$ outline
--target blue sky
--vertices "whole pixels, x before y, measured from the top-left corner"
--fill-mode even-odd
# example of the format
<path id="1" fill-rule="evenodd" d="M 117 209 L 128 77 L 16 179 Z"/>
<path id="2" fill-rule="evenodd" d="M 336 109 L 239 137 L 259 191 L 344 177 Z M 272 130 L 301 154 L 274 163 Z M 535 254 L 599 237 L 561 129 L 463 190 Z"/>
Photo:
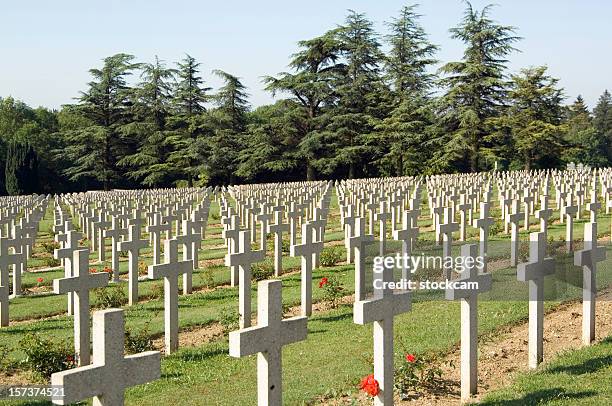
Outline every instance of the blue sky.
<path id="1" fill-rule="evenodd" d="M 241 77 L 248 87 L 254 107 L 272 101 L 272 97 L 263 90 L 260 77 L 285 70 L 291 53 L 296 51 L 296 41 L 316 36 L 342 23 L 349 8 L 367 14 L 380 33 L 384 33 L 384 24 L 407 2 L 384 0 L 311 0 L 298 2 L 288 0 L 232 1 L 86 0 L 22 1 L 4 2 L 0 16 L 1 59 L 0 66 L 0 97 L 11 95 L 33 106 L 42 105 L 55 108 L 72 101 L 90 80 L 87 69 L 100 66 L 102 58 L 118 52 L 134 53 L 141 62 L 152 61 L 155 55 L 171 64 L 187 52 L 200 61 L 204 78 L 213 86 L 219 85 L 209 72 L 213 69 L 221 69 Z M 581 93 L 591 107 L 605 88 L 612 90 L 612 63 L 610 18 L 612 14 L 612 2 L 605 0 L 572 1 L 566 0 L 498 0 L 491 16 L 500 23 L 516 26 L 523 39 L 517 46 L 522 52 L 511 55 L 510 72 L 516 72 L 526 66 L 547 64 L 551 75 L 560 78 L 569 102 Z M 443 62 L 460 59 L 463 50 L 462 43 L 449 38 L 448 29 L 460 21 L 464 7 L 460 0 L 421 0 L 419 11 L 423 15 L 422 22 L 432 41 L 442 47 L 436 57 Z M 493 1 L 473 0 L 474 7 L 479 8 Z"/>

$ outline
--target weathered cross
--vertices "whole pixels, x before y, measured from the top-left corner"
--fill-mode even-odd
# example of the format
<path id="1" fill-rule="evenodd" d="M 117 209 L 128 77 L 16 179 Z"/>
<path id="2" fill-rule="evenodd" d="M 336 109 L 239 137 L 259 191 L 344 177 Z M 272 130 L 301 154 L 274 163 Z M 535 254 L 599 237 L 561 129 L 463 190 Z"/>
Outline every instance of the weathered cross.
<path id="1" fill-rule="evenodd" d="M 412 219 L 413 215 L 411 210 L 407 210 L 402 213 L 402 229 L 398 229 L 393 232 L 393 237 L 394 239 L 402 242 L 402 255 L 405 259 L 412 255 L 412 245 L 418 236 L 420 228 L 412 226 Z M 402 261 L 402 279 L 406 281 L 410 279 L 411 273 L 406 263 L 408 261 Z"/>
<path id="2" fill-rule="evenodd" d="M 127 234 L 128 230 L 121 228 L 121 220 L 119 216 L 114 216 L 112 219 L 112 228 L 104 230 L 104 237 L 111 238 L 111 260 L 112 278 L 113 282 L 119 282 L 119 254 L 118 245 L 122 237 Z"/>
<path id="3" fill-rule="evenodd" d="M 511 224 L 511 266 L 516 266 L 518 262 L 518 255 L 520 246 L 519 223 L 524 220 L 523 213 L 520 212 L 520 205 L 518 200 L 514 200 L 512 204 L 512 213 L 507 217 L 507 221 Z"/>
<path id="4" fill-rule="evenodd" d="M 393 268 L 384 267 L 384 271 L 374 274 L 374 297 L 368 300 L 359 300 L 354 303 L 354 323 L 362 325 L 373 322 L 374 376 L 379 383 L 381 390 L 374 399 L 374 405 L 393 405 L 394 369 L 393 363 L 394 353 L 394 316 L 410 311 L 411 307 L 410 291 L 403 291 L 395 294 L 388 284 L 394 281 L 393 274 Z"/>
<path id="5" fill-rule="evenodd" d="M 596 293 L 597 288 L 596 283 L 596 266 L 597 262 L 604 261 L 606 254 L 605 247 L 601 246 L 597 246 L 597 222 L 590 222 L 584 224 L 584 249 L 578 251 L 574 253 L 574 265 L 583 267 L 583 307 L 582 336 L 583 344 L 590 345 L 595 338 L 595 315 Z"/>
<path id="6" fill-rule="evenodd" d="M 75 251 L 79 249 L 79 242 L 82 238 L 82 233 L 74 230 L 71 230 L 66 233 L 66 237 L 63 248 L 57 249 L 54 250 L 54 259 L 64 259 L 64 277 L 68 278 L 73 276 L 72 265 L 72 259 Z M 73 293 L 67 293 L 67 314 L 72 316 L 74 305 Z"/>
<path id="7" fill-rule="evenodd" d="M 477 299 L 479 294 L 490 290 L 492 283 L 492 275 L 488 273 L 479 273 L 476 263 L 477 255 L 477 248 L 475 244 L 461 246 L 461 255 L 464 259 L 465 269 L 461 272 L 461 276 L 453 281 L 457 288 L 451 287 L 446 289 L 445 294 L 446 300 L 461 300 L 461 399 L 467 400 L 477 392 L 477 361 L 478 323 L 477 319 L 478 313 Z"/>
<path id="8" fill-rule="evenodd" d="M 445 216 L 445 223 L 439 224 L 439 231 L 442 236 L 443 240 L 443 254 L 442 254 L 444 273 L 444 277 L 447 281 L 451 279 L 452 270 L 452 266 L 449 266 L 452 255 L 452 236 L 453 232 L 458 231 L 459 227 L 458 223 L 452 221 L 452 212 L 450 207 L 446 207 L 444 211 Z"/>
<path id="9" fill-rule="evenodd" d="M 495 222 L 493 218 L 489 217 L 489 212 L 490 202 L 480 202 L 480 218 L 473 220 L 473 226 L 479 229 L 479 255 L 482 259 L 483 263 L 482 272 L 487 272 L 487 258 L 488 242 L 489 230 L 491 226 Z"/>
<path id="10" fill-rule="evenodd" d="M 239 322 L 240 328 L 250 327 L 251 323 L 251 264 L 257 262 L 261 261 L 265 258 L 265 254 L 262 250 L 256 251 L 251 251 L 250 232 L 249 230 L 239 232 L 239 239 L 237 252 L 226 255 L 225 260 L 226 266 L 237 266 L 239 269 Z"/>
<path id="11" fill-rule="evenodd" d="M 127 388 L 153 381 L 161 377 L 161 359 L 159 351 L 149 351 L 124 357 L 124 341 L 125 337 L 123 309 L 110 309 L 95 312 L 93 316 L 93 364 L 52 374 L 50 384 L 63 388 L 63 396 L 52 402 L 56 404 L 65 405 L 74 403 L 94 397 L 93 406 L 120 406 L 124 404 L 124 393 Z"/>
<path id="12" fill-rule="evenodd" d="M 282 349 L 285 345 L 305 340 L 307 335 L 307 318 L 302 316 L 282 320 L 282 284 L 280 280 L 259 281 L 258 290 L 258 311 L 257 326 L 247 328 L 229 333 L 229 352 L 232 357 L 243 357 L 257 353 L 258 399 L 258 406 L 280 406 L 282 402 Z"/>
<path id="13" fill-rule="evenodd" d="M 375 242 L 373 234 L 366 234 L 365 230 L 366 226 L 366 219 L 361 217 L 356 217 L 353 229 L 354 235 L 348 238 L 348 248 L 355 251 L 355 300 L 364 300 L 366 297 L 366 277 L 365 273 L 366 267 L 366 258 L 367 246 L 372 244 Z"/>
<path id="14" fill-rule="evenodd" d="M 15 274 L 20 272 L 17 265 L 26 260 L 25 259 L 25 254 L 21 251 L 17 253 L 9 253 L 10 241 L 9 237 L 0 237 L 0 308 L 0 327 L 8 326 L 9 322 L 9 268 L 12 264 L 14 268 L 13 275 L 13 285 L 15 290 Z"/>
<path id="15" fill-rule="evenodd" d="M 178 277 L 183 274 L 192 270 L 192 263 L 190 260 L 178 261 L 178 241 L 174 238 L 165 240 L 164 251 L 165 263 L 161 264 L 151 265 L 148 268 L 148 275 L 149 279 L 155 279 L 164 278 L 164 320 L 165 350 L 166 354 L 170 354 L 178 348 Z"/>
<path id="16" fill-rule="evenodd" d="M 83 366 L 90 363 L 90 339 L 89 312 L 90 308 L 89 293 L 90 289 L 108 286 L 109 276 L 107 272 L 93 273 L 89 273 L 89 249 L 80 249 L 73 252 L 72 265 L 73 276 L 60 279 L 54 279 L 53 284 L 53 289 L 55 294 L 65 294 L 70 292 L 74 292 L 74 343 L 79 365 Z"/>
<path id="17" fill-rule="evenodd" d="M 543 359 L 543 323 L 544 315 L 543 311 L 544 291 L 544 277 L 554 273 L 555 262 L 553 258 L 545 258 L 547 241 L 545 233 L 539 232 L 530 234 L 529 258 L 529 262 L 519 264 L 517 268 L 517 279 L 520 281 L 529 282 L 529 343 L 528 364 L 530 368 L 536 368 Z"/>
<path id="18" fill-rule="evenodd" d="M 268 225 L 268 233 L 272 233 L 274 236 L 274 262 L 275 276 L 279 277 L 282 273 L 282 233 L 289 231 L 289 224 L 283 222 L 283 213 L 284 205 L 278 205 L 274 207 L 274 223 Z"/>
<path id="19" fill-rule="evenodd" d="M 301 314 L 304 316 L 310 316 L 312 313 L 312 279 L 313 257 L 314 254 L 320 252 L 323 248 L 323 241 L 313 241 L 313 233 L 311 223 L 306 223 L 302 224 L 302 244 L 291 245 L 290 250 L 290 255 L 294 257 L 299 255 L 301 258 Z"/>
<path id="20" fill-rule="evenodd" d="M 139 267 L 138 261 L 139 259 L 140 250 L 148 247 L 148 240 L 141 238 L 141 227 L 140 223 L 129 225 L 128 237 L 127 240 L 119 242 L 119 251 L 128 251 L 128 282 L 129 286 L 128 291 L 129 301 L 129 305 L 132 305 L 138 302 L 138 289 Z"/>

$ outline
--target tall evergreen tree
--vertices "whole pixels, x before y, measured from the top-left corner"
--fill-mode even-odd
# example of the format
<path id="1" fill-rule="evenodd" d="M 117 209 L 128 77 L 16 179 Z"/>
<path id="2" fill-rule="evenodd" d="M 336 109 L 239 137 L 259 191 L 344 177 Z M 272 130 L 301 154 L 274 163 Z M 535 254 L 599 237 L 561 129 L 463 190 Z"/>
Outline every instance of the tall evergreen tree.
<path id="1" fill-rule="evenodd" d="M 502 166 L 508 166 L 512 169 L 523 168 L 527 170 L 537 168 L 555 167 L 558 163 L 558 157 L 562 150 L 564 129 L 561 124 L 563 112 L 561 105 L 563 98 L 563 90 L 557 87 L 559 80 L 548 75 L 546 66 L 522 69 L 520 75 L 513 75 L 508 97 L 511 104 L 503 116 L 493 121 L 497 131 L 493 136 L 494 142 L 491 151 L 496 160 L 501 161 Z"/>
<path id="2" fill-rule="evenodd" d="M 466 46 L 462 60 L 445 64 L 440 70 L 444 77 L 440 83 L 448 89 L 440 100 L 439 109 L 442 116 L 440 134 L 438 141 L 439 152 L 434 156 L 433 164 L 441 170 L 450 170 L 454 167 L 463 170 L 477 171 L 483 168 L 479 161 L 484 139 L 491 131 L 489 120 L 499 115 L 505 99 L 507 87 L 505 72 L 508 55 L 515 50 L 511 45 L 520 39 L 514 35 L 515 31 L 514 27 L 497 24 L 489 16 L 491 6 L 487 6 L 481 11 L 474 10 L 471 4 L 467 1 L 467 8 L 460 24 L 450 30 L 452 38 L 461 40 Z"/>
<path id="3" fill-rule="evenodd" d="M 567 147 L 563 154 L 563 159 L 567 162 L 577 162 L 597 167 L 607 164 L 607 158 L 603 153 L 606 147 L 602 142 L 592 122 L 592 118 L 588 109 L 581 95 L 579 95 L 574 103 L 567 108 L 566 139 Z"/>
<path id="4" fill-rule="evenodd" d="M 399 16 L 387 24 L 391 33 L 386 38 L 391 48 L 385 60 L 386 80 L 391 83 L 392 95 L 392 107 L 390 112 L 377 127 L 386 150 L 381 162 L 384 174 L 400 176 L 407 174 L 414 175 L 421 171 L 428 155 L 427 151 L 421 145 L 433 118 L 430 106 L 429 94 L 434 76 L 428 72 L 428 68 L 437 61 L 432 56 L 439 49 L 428 41 L 426 33 L 417 20 L 421 17 L 416 12 L 416 5 L 403 7 Z"/>
<path id="5" fill-rule="evenodd" d="M 6 189 L 9 195 L 21 195 L 30 194 L 38 192 L 38 160 L 35 152 L 32 146 L 26 141 L 13 140 L 8 144 L 7 151 L 7 155 L 5 173 L 5 181 Z"/>
<path id="6" fill-rule="evenodd" d="M 329 111 L 326 142 L 332 155 L 323 168 L 326 173 L 337 171 L 342 175 L 354 178 L 358 175 L 366 174 L 364 162 L 372 160 L 380 144 L 372 139 L 373 127 L 377 119 L 382 100 L 387 93 L 387 89 L 383 85 L 380 74 L 380 65 L 383 58 L 379 42 L 371 21 L 362 14 L 350 10 L 345 22 L 336 32 L 344 65 L 336 82 L 336 90 L 338 97 L 338 102 L 334 109 Z"/>
<path id="7" fill-rule="evenodd" d="M 90 125 L 86 127 L 76 129 L 65 134 L 68 145 L 57 153 L 65 155 L 70 165 L 65 172 L 73 181 L 83 178 L 100 182 L 106 191 L 115 182 L 120 179 L 120 172 L 116 162 L 129 152 L 121 135 L 121 127 L 130 122 L 130 98 L 131 90 L 127 84 L 126 79 L 138 65 L 133 62 L 134 56 L 125 54 L 117 54 L 104 59 L 104 66 L 100 69 L 91 69 L 90 73 L 95 79 L 88 84 L 88 90 L 83 92 L 75 111 L 87 119 Z"/>
<path id="8" fill-rule="evenodd" d="M 206 138 L 201 152 L 205 159 L 205 167 L 212 182 L 216 184 L 235 184 L 235 177 L 241 151 L 246 147 L 245 136 L 247 125 L 247 114 L 249 110 L 248 95 L 245 87 L 238 77 L 220 70 L 215 70 L 214 73 L 224 81 L 224 85 L 218 90 L 213 99 L 217 107 L 211 114 L 214 130 L 212 135 Z"/>
<path id="9" fill-rule="evenodd" d="M 132 148 L 137 151 L 133 154 L 127 155 L 120 160 L 119 164 L 129 168 L 128 176 L 147 186 L 167 186 L 168 182 L 174 171 L 174 167 L 168 160 L 168 156 L 171 150 L 168 140 L 167 124 L 170 113 L 171 94 L 175 71 L 165 67 L 164 63 L 156 55 L 154 63 L 141 65 L 141 76 L 142 82 L 132 91 L 132 103 L 133 121 L 121 127 L 122 134 L 127 143 L 132 144 Z"/>
<path id="10" fill-rule="evenodd" d="M 593 124 L 594 126 L 601 144 L 605 147 L 602 152 L 603 155 L 607 157 L 607 164 L 612 166 L 612 97 L 606 89 L 599 99 L 598 102 L 593 111 Z"/>
<path id="11" fill-rule="evenodd" d="M 199 151 L 204 140 L 202 139 L 208 133 L 207 118 L 205 104 L 211 99 L 207 93 L 212 89 L 204 85 L 204 81 L 200 74 L 200 64 L 191 56 L 187 54 L 183 60 L 177 64 L 179 80 L 176 87 L 173 98 L 173 115 L 170 121 L 171 126 L 174 130 L 168 141 L 172 144 L 173 151 L 169 160 L 182 177 L 186 178 L 188 185 L 192 186 L 195 178 L 201 173 L 203 163 Z"/>
<path id="12" fill-rule="evenodd" d="M 281 72 L 277 78 L 271 77 L 263 78 L 267 85 L 266 89 L 275 94 L 279 92 L 288 92 L 294 101 L 300 105 L 306 115 L 305 122 L 295 128 L 301 141 L 299 145 L 300 153 L 304 159 L 306 167 L 307 180 L 314 180 L 316 161 L 322 150 L 321 132 L 322 126 L 320 116 L 322 110 L 333 104 L 335 97 L 333 82 L 338 67 L 336 63 L 339 57 L 339 43 L 333 30 L 322 36 L 299 42 L 300 51 L 294 54 L 289 65 L 295 73 Z M 296 116 L 291 112 L 291 118 Z"/>

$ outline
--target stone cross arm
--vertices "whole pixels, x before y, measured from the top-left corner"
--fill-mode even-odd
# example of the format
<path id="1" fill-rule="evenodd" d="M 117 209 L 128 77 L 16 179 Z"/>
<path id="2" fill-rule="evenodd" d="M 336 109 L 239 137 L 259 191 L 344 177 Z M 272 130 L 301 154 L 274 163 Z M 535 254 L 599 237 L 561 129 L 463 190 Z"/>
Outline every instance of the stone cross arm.
<path id="1" fill-rule="evenodd" d="M 179 261 L 153 265 L 148 265 L 148 278 L 151 279 L 168 278 L 177 277 L 182 274 L 187 273 L 193 270 L 193 262 L 190 260 L 185 260 L 183 261 Z"/>
<path id="2" fill-rule="evenodd" d="M 386 295 L 385 296 L 362 301 L 356 301 L 354 304 L 354 323 L 362 325 L 377 321 L 383 320 L 388 317 L 389 317 L 410 311 L 411 307 L 411 299 L 410 292 L 403 292 Z"/>
<path id="3" fill-rule="evenodd" d="M 544 277 L 555 273 L 555 262 L 553 258 L 546 258 L 541 261 L 537 262 L 530 262 L 518 264 L 517 269 L 517 280 L 525 282 L 531 280 L 537 280 Z"/>
<path id="4" fill-rule="evenodd" d="M 230 356 L 237 357 L 242 357 L 262 352 L 273 351 L 291 343 L 305 340 L 307 335 L 307 317 L 303 316 L 300 316 L 282 320 L 282 329 L 274 331 L 268 326 L 255 326 L 236 331 L 230 333 L 229 338 Z"/>
<path id="5" fill-rule="evenodd" d="M 161 374 L 160 364 L 161 360 L 160 353 L 156 351 L 150 351 L 124 357 L 124 324 L 123 311 L 119 309 L 108 310 L 95 312 L 93 318 L 94 333 L 93 338 L 93 364 L 52 374 L 51 381 L 52 385 L 62 386 L 64 390 L 64 397 L 54 400 L 54 403 L 62 405 L 70 404 L 93 397 L 98 397 L 103 401 L 93 404 L 114 405 L 124 405 L 124 392 L 126 388 L 149 382 L 160 378 Z"/>
<path id="6" fill-rule="evenodd" d="M 88 274 L 84 274 L 79 276 L 57 279 L 53 279 L 53 289 L 55 294 L 65 294 L 71 292 L 84 292 L 94 288 L 104 287 L 108 285 L 109 276 L 108 272 L 98 272 L 100 273 Z M 89 271 L 85 270 L 83 271 L 87 273 Z"/>

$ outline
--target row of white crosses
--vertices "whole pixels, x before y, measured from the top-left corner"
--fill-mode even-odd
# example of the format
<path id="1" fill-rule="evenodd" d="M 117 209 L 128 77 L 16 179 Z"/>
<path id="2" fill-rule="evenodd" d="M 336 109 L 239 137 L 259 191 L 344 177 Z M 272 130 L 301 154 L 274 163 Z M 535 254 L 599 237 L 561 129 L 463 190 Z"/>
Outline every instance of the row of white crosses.
<path id="1" fill-rule="evenodd" d="M 126 357 L 123 356 L 124 334 L 123 310 L 114 309 L 94 313 L 93 354 L 93 361 L 90 365 L 89 328 L 89 289 L 106 286 L 108 282 L 108 274 L 104 272 L 91 274 L 89 270 L 89 249 L 78 249 L 73 252 L 72 265 L 72 276 L 54 281 L 54 289 L 56 293 L 74 293 L 74 321 L 75 349 L 80 367 L 52 375 L 52 384 L 63 386 L 65 396 L 53 401 L 58 404 L 67 404 L 93 397 L 95 405 L 123 405 L 125 388 L 156 380 L 160 377 L 160 354 L 156 350 Z M 166 353 L 169 354 L 178 348 L 178 327 L 177 276 L 193 271 L 195 250 L 199 248 L 199 241 L 192 236 L 203 235 L 206 219 L 208 213 L 207 202 L 197 206 L 191 218 L 182 221 L 182 228 L 185 233 L 165 240 L 165 262 L 149 266 L 149 278 L 164 278 L 165 340 Z M 128 240 L 119 242 L 120 250 L 127 250 L 130 255 L 130 264 L 137 262 L 138 254 L 148 241 L 141 239 L 141 218 L 138 213 L 130 222 Z M 137 287 L 130 282 L 130 294 L 131 302 L 137 300 Z M 184 245 L 184 260 L 178 260 L 178 248 L 180 244 Z M 185 292 L 191 286 L 184 284 L 183 288 Z M 134 268 L 130 267 L 130 275 Z"/>
<path id="2" fill-rule="evenodd" d="M 239 230 L 239 222 L 226 201 L 222 206 L 222 210 L 230 220 L 224 234 L 225 239 L 233 240 L 232 233 L 238 230 L 238 241 L 232 241 L 233 247 L 226 257 L 226 266 L 239 268 L 239 299 L 240 329 L 230 333 L 230 356 L 241 357 L 257 353 L 258 383 L 258 405 L 282 405 L 282 349 L 284 345 L 307 339 L 307 317 L 312 313 L 312 268 L 317 262 L 317 256 L 323 246 L 325 224 L 328 214 L 331 185 L 327 184 L 314 205 L 307 202 L 297 209 L 295 204 L 290 204 L 287 218 L 302 221 L 301 245 L 295 237 L 290 247 L 292 256 L 300 256 L 302 260 L 301 274 L 302 312 L 301 316 L 283 320 L 282 293 L 282 284 L 280 280 L 261 281 L 258 285 L 258 301 L 257 326 L 250 327 L 251 302 L 250 293 L 251 288 L 250 269 L 252 263 L 261 261 L 265 255 L 265 237 L 261 238 L 260 250 L 256 251 L 251 250 L 251 242 L 254 232 L 250 230 Z M 275 233 L 275 246 L 279 247 L 282 242 L 282 233 L 288 229 L 289 225 L 283 222 L 283 212 L 286 208 L 278 197 L 274 209 L 274 223 L 270 225 L 262 224 L 262 234 Z M 306 209 L 311 213 L 311 219 L 295 216 L 291 214 Z M 242 213 L 248 217 L 248 210 L 256 210 L 254 203 Z M 282 253 L 279 249 L 275 254 L 275 259 Z M 251 227 L 255 227 L 253 223 L 244 222 Z M 266 213 L 265 204 L 262 213 Z M 291 235 L 296 234 L 295 228 Z"/>
<path id="3" fill-rule="evenodd" d="M 4 197 L 0 199 L 0 327 L 9 326 L 9 299 L 20 296 L 22 292 L 21 276 L 27 269 L 27 261 L 32 254 L 39 224 L 44 215 L 49 199 L 43 196 L 33 195 L 29 196 L 18 196 Z M 12 285 L 12 295 L 9 293 Z"/>
<path id="4" fill-rule="evenodd" d="M 508 199 L 513 205 L 512 211 L 505 211 L 505 218 L 513 227 L 513 266 L 518 260 L 518 224 L 521 220 L 529 224 L 529 215 L 534 215 L 540 222 L 540 232 L 530 234 L 530 253 L 528 262 L 518 266 L 517 279 L 529 282 L 529 349 L 528 366 L 535 367 L 542 361 L 543 337 L 543 302 L 544 277 L 554 272 L 554 261 L 546 256 L 546 231 L 552 211 L 548 206 L 548 177 L 538 173 L 539 178 L 534 187 L 527 190 L 523 198 Z M 477 295 L 491 289 L 491 274 L 474 266 L 466 270 L 457 281 L 466 282 L 477 281 L 479 288 L 475 290 L 446 290 L 447 300 L 461 299 L 461 395 L 464 400 L 476 393 L 477 369 Z M 606 250 L 597 246 L 596 212 L 600 205 L 596 201 L 596 194 L 594 186 L 591 195 L 591 203 L 582 203 L 590 213 L 591 221 L 585 225 L 585 248 L 575 254 L 575 264 L 584 267 L 583 298 L 583 342 L 588 345 L 594 340 L 596 283 L 595 279 L 596 263 L 604 259 Z M 380 315 L 372 316 L 369 321 L 378 319 L 375 329 L 375 339 L 374 375 L 381 385 L 381 391 L 373 403 L 378 404 L 392 404 L 393 363 L 392 328 L 393 307 L 387 303 L 386 318 Z M 373 233 L 365 234 L 365 219 L 354 215 L 354 207 L 348 203 L 343 222 L 346 228 L 346 244 L 348 248 L 355 248 L 355 259 L 356 265 L 355 284 L 356 288 L 355 321 L 362 324 L 365 319 L 362 307 L 366 304 L 363 284 L 364 274 L 361 270 L 360 260 L 365 244 L 373 242 Z M 474 258 L 486 254 L 488 231 L 494 220 L 489 216 L 491 188 L 486 184 L 480 203 L 480 218 L 473 220 L 473 226 L 480 229 L 480 253 L 475 245 L 462 246 L 461 256 Z M 459 227 L 452 220 L 451 206 L 437 212 L 445 217 L 444 224 L 439 217 L 437 230 L 446 241 Z M 411 232 L 406 229 L 411 222 L 411 210 L 405 210 L 404 215 L 404 230 L 394 233 L 394 238 L 399 240 L 402 234 L 409 238 L 418 233 L 418 226 Z M 605 202 L 608 198 L 608 186 L 602 188 L 602 195 Z M 584 182 L 596 184 L 598 179 L 585 176 Z M 347 201 L 344 191 L 339 191 L 340 202 Z M 464 199 L 460 205 L 466 204 L 462 210 L 468 210 L 467 204 Z M 540 199 L 540 209 L 536 210 L 535 203 Z M 359 184 L 356 190 L 364 190 L 364 184 Z M 519 208 L 522 202 L 525 213 L 520 213 Z M 403 252 L 411 245 L 403 244 Z M 392 280 L 392 276 L 386 276 L 386 280 Z M 447 245 L 446 254 L 451 249 Z M 387 327 L 385 336 L 384 322 Z M 439 205 L 443 198 L 438 198 Z M 501 202 L 503 208 L 507 203 Z M 436 210 L 435 203 L 431 209 Z M 375 292 L 379 297 L 381 292 Z"/>

